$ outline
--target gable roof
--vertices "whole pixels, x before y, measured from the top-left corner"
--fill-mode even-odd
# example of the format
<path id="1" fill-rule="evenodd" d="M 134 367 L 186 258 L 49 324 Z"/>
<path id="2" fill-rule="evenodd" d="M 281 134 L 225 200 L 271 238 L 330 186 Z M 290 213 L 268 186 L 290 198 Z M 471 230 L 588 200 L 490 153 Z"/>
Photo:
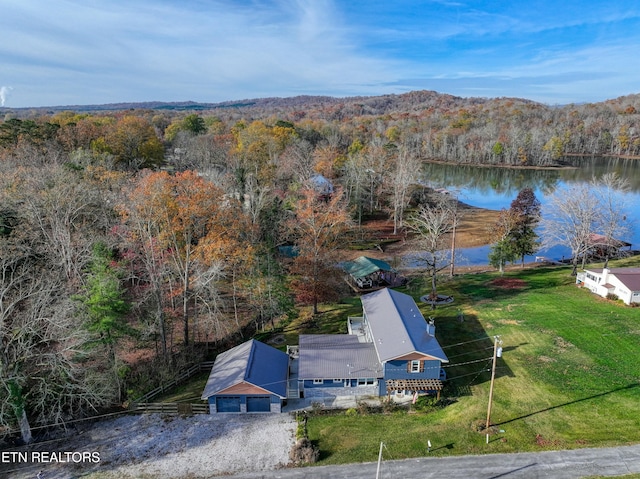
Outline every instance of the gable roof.
<path id="1" fill-rule="evenodd" d="M 256 340 L 250 340 L 218 355 L 216 359 L 208 380 L 202 395 L 202 399 L 206 399 L 240 383 L 245 383 L 259 387 L 270 393 L 277 395 L 282 398 L 286 398 L 286 384 L 288 373 L 288 355 L 283 352 Z"/>
<path id="2" fill-rule="evenodd" d="M 438 359 L 443 362 L 449 362 L 436 338 L 427 331 L 427 323 L 412 297 L 394 290 L 386 288 L 362 296 L 361 299 L 365 316 L 373 337 L 373 341 L 380 361 L 384 362 L 414 353 L 418 353 Z"/>
<path id="3" fill-rule="evenodd" d="M 640 268 L 613 268 L 609 269 L 609 275 L 614 276 L 626 287 L 632 292 L 636 292 L 640 291 Z M 603 268 L 596 268 L 594 269 L 587 269 L 585 270 L 602 276 Z"/>
<path id="4" fill-rule="evenodd" d="M 619 272 L 612 272 L 630 291 L 635 292 L 640 292 L 640 268 L 627 268 L 627 271 Z"/>
<path id="5" fill-rule="evenodd" d="M 336 334 L 326 334 L 322 335 L 299 335 L 299 368 L 298 375 L 299 379 L 319 379 L 378 378 L 382 377 L 382 367 L 379 361 L 373 344 L 360 342 L 356 335 Z"/>
<path id="6" fill-rule="evenodd" d="M 316 174 L 309 179 L 314 188 L 318 193 L 325 194 L 332 194 L 334 190 L 333 183 L 321 174 Z"/>
<path id="7" fill-rule="evenodd" d="M 346 262 L 343 267 L 345 271 L 355 278 L 360 278 L 378 271 L 394 271 L 390 265 L 384 261 L 364 256 L 361 256 L 350 262 Z"/>
<path id="8" fill-rule="evenodd" d="M 604 235 L 595 233 L 590 233 L 587 238 L 587 242 L 589 246 L 607 246 L 620 248 L 623 247 L 629 247 L 633 244 L 625 241 L 613 238 L 608 238 Z"/>

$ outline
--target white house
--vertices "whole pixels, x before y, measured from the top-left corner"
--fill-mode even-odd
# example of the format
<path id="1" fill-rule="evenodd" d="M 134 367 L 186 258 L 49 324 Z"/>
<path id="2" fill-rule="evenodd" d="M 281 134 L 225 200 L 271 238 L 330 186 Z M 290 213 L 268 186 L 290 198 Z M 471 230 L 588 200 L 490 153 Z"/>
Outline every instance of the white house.
<path id="1" fill-rule="evenodd" d="M 610 294 L 616 295 L 620 299 L 626 304 L 636 303 L 640 303 L 640 268 L 614 268 L 610 269 L 588 269 L 582 272 L 577 275 L 576 283 L 580 285 L 588 288 L 594 293 L 604 297 Z"/>

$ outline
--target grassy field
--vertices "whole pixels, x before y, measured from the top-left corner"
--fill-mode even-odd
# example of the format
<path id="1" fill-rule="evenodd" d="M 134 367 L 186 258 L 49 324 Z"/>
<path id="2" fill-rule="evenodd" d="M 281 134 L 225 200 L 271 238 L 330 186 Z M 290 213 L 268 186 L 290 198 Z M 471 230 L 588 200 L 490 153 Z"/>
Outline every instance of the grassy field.
<path id="1" fill-rule="evenodd" d="M 385 459 L 396 459 L 426 455 L 427 440 L 432 442 L 431 455 L 472 454 L 618 445 L 640 442 L 640 309 L 603 299 L 575 286 L 566 268 L 537 268 L 509 272 L 503 276 L 494 273 L 472 274 L 441 282 L 439 291 L 455 296 L 455 303 L 433 311 L 423 308 L 424 317 L 435 316 L 437 338 L 451 361 L 446 368 L 449 379 L 444 395 L 444 405 L 425 412 L 402 410 L 376 414 L 354 411 L 313 415 L 308 421 L 309 437 L 319 445 L 321 453 L 319 465 L 376 460 L 380 442 L 385 442 Z M 347 315 L 360 314 L 359 300 L 355 299 L 342 304 L 326 306 L 322 315 L 291 324 L 287 336 L 299 331 L 338 332 Z M 479 431 L 486 420 L 494 336 L 500 336 L 504 353 L 497 363 L 490 441 L 487 445 L 485 431 Z M 407 292 L 418 298 L 427 289 L 414 280 Z M 640 257 L 625 262 L 625 266 L 639 266 Z M 458 321 L 460 310 L 465 321 Z"/>

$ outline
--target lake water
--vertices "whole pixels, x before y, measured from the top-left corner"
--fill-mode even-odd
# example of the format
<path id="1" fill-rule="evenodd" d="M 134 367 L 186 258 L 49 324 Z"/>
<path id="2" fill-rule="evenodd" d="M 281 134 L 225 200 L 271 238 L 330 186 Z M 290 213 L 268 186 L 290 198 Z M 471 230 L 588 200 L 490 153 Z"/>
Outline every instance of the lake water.
<path id="1" fill-rule="evenodd" d="M 544 204 L 553 192 L 573 184 L 589 182 L 593 177 L 600 178 L 604 173 L 615 172 L 620 176 L 628 179 L 631 189 L 624 197 L 633 230 L 631 238 L 621 238 L 633 244 L 632 249 L 640 249 L 640 160 L 627 160 L 615 158 L 580 158 L 569 160 L 575 168 L 543 170 L 477 167 L 462 165 L 440 164 L 429 164 L 425 166 L 423 181 L 430 186 L 449 190 L 458 195 L 460 201 L 478 207 L 498 210 L 509 207 L 521 189 L 528 187 L 533 189 L 540 202 Z M 489 245 L 477 248 L 459 249 L 456 261 L 458 266 L 488 264 Z M 542 250 L 535 254 L 557 260 L 570 257 L 570 249 L 562 247 L 555 247 L 549 250 Z M 527 257 L 525 261 L 534 261 L 535 257 Z"/>

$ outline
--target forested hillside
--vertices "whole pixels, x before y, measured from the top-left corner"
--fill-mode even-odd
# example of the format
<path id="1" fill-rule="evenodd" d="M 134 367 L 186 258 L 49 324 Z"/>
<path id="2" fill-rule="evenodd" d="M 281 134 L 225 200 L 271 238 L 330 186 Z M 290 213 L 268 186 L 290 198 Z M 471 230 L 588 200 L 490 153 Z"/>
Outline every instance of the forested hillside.
<path id="1" fill-rule="evenodd" d="M 201 344 L 238 339 L 243 328 L 259 329 L 287 318 L 299 303 L 317 304 L 336 295 L 338 275 L 329 272 L 339 258 L 338 248 L 362 238 L 357 227 L 370 215 L 385 215 L 401 231 L 405 210 L 412 197 L 424 160 L 520 167 L 552 167 L 566 163 L 572 155 L 611 155 L 640 156 L 640 95 L 633 95 L 602 103 L 551 107 L 520 99 L 467 99 L 427 91 L 398 95 L 341 99 L 321 97 L 250 100 L 213 105 L 192 103 L 128 105 L 39 110 L 0 110 L 5 115 L 0 126 L 0 426 L 5 433 L 21 427 L 23 439 L 30 440 L 30 427 L 64 421 L 125 403 L 205 354 Z M 300 254 L 291 260 L 277 256 L 277 246 L 296 245 Z"/>

